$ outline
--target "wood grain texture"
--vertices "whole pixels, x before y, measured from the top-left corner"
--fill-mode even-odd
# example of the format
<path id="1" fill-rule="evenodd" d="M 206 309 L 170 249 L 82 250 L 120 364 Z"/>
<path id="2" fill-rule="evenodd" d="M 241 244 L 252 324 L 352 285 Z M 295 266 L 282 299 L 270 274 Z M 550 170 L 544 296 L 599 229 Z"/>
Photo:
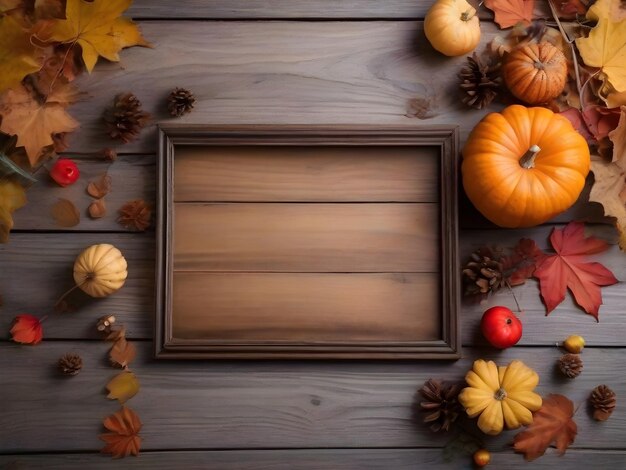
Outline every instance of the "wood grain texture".
<path id="1" fill-rule="evenodd" d="M 35 175 L 39 180 L 27 192 L 28 204 L 15 213 L 15 230 L 112 231 L 128 231 L 117 222 L 118 210 L 127 200 L 142 199 L 153 205 L 155 198 L 155 156 L 122 155 L 112 164 L 91 157 L 67 155 L 77 163 L 80 171 L 80 179 L 73 185 L 63 188 L 58 185 L 49 177 L 45 168 L 41 170 Z M 88 214 L 88 207 L 94 199 L 86 191 L 87 186 L 91 180 L 96 180 L 107 171 L 112 181 L 111 191 L 104 198 L 108 213 L 102 219 L 91 219 Z M 56 225 L 51 214 L 51 207 L 59 198 L 65 198 L 72 201 L 80 211 L 82 221 L 75 227 L 63 228 Z"/>
<path id="2" fill-rule="evenodd" d="M 64 234 L 36 234 L 14 233 L 10 244 L 0 245 L 0 265 L 11 269 L 0 269 L 0 292 L 3 296 L 4 305 L 0 306 L 0 330 L 8 331 L 12 320 L 17 313 L 28 312 L 41 316 L 49 314 L 51 305 L 72 284 L 71 261 L 85 247 L 95 243 L 109 242 L 119 247 L 130 263 L 129 279 L 123 289 L 106 299 L 94 300 L 80 294 L 70 298 L 81 306 L 75 313 L 50 318 L 45 325 L 46 338 L 99 338 L 94 326 L 98 316 L 113 312 L 127 325 L 129 337 L 147 339 L 152 338 L 154 302 L 154 243 L 151 234 L 75 234 L 70 237 Z M 569 293 L 561 305 L 547 317 L 534 280 L 514 289 L 523 310 L 524 334 L 519 344 L 552 346 L 572 333 L 582 333 L 591 347 L 624 345 L 623 332 L 626 327 L 626 318 L 623 307 L 626 303 L 626 269 L 623 256 L 616 245 L 617 237 L 615 230 L 608 226 L 589 226 L 588 231 L 611 242 L 610 250 L 594 257 L 612 270 L 621 283 L 602 289 L 604 304 L 600 307 L 600 323 L 576 307 Z M 548 248 L 547 238 L 552 227 L 545 226 L 532 229 L 499 231 L 491 230 L 463 230 L 460 237 L 461 257 L 463 262 L 471 251 L 486 243 L 497 243 L 503 246 L 511 246 L 522 237 L 529 237 L 538 241 L 543 248 Z M 461 314 L 463 341 L 465 346 L 486 344 L 478 330 L 478 320 L 487 306 L 504 305 L 516 310 L 514 298 L 506 289 L 494 295 L 485 305 L 463 304 Z"/>
<path id="3" fill-rule="evenodd" d="M 351 272 L 438 272 L 439 250 L 438 204 L 367 204 L 199 204 L 179 203 L 174 205 L 174 240 L 173 255 L 175 271 Z"/>
<path id="4" fill-rule="evenodd" d="M 434 202 L 439 201 L 439 149 L 435 147 L 336 147 L 205 147 L 180 146 L 176 149 L 174 171 L 174 201 L 239 202 Z"/>
<path id="5" fill-rule="evenodd" d="M 460 101 L 457 73 L 466 61 L 465 57 L 449 58 L 435 52 L 425 38 L 422 23 L 409 21 L 325 22 L 274 22 L 270 25 L 260 22 L 140 21 L 145 37 L 155 45 L 155 49 L 135 48 L 124 51 L 121 63 L 99 63 L 91 75 L 84 74 L 77 83 L 91 98 L 70 108 L 71 115 L 80 117 L 81 129 L 70 137 L 72 151 L 95 151 L 111 144 L 103 132 L 102 113 L 118 93 L 134 92 L 156 121 L 173 122 L 165 110 L 166 96 L 176 86 L 186 87 L 193 91 L 197 99 L 193 112 L 177 120 L 181 123 L 212 124 L 395 124 L 419 127 L 426 125 L 460 125 L 462 142 L 471 129 L 485 113 L 467 109 Z M 153 126 L 143 131 L 138 140 L 124 146 L 124 152 L 154 153 L 156 149 L 156 132 Z M 499 31 L 493 23 L 483 23 L 480 51 Z M 409 105 L 412 99 L 424 100 L 427 109 L 418 112 Z"/>
<path id="6" fill-rule="evenodd" d="M 469 458 L 464 455 L 459 455 L 451 461 L 444 460 L 442 449 L 414 449 L 396 448 L 392 449 L 331 449 L 203 451 L 143 452 L 139 458 L 129 458 L 124 461 L 124 469 L 170 470 L 174 468 L 184 468 L 188 470 L 378 470 L 386 468 L 396 470 L 414 470 L 419 467 L 434 470 L 469 470 Z M 95 454 L 42 454 L 38 455 L 0 455 L 0 465 L 5 464 L 8 470 L 36 469 L 83 470 L 106 470 L 116 467 L 106 456 Z M 626 452 L 618 450 L 603 451 L 570 449 L 565 455 L 559 456 L 554 449 L 548 449 L 546 455 L 532 463 L 532 468 L 538 470 L 588 468 L 626 468 Z M 492 467 L 510 470 L 528 470 L 529 465 L 522 456 L 505 449 L 490 449 L 492 453 Z"/>
<path id="7" fill-rule="evenodd" d="M 378 18 L 395 19 L 412 19 L 423 18 L 432 4 L 431 0 L 387 0 L 383 2 L 372 0 L 210 0 L 184 0 L 177 2 L 175 9 L 165 0 L 135 0 L 127 13 L 134 18 L 175 18 L 198 19 L 345 19 L 374 19 Z M 536 1 L 535 17 L 549 17 L 549 9 L 544 1 Z M 478 10 L 481 19 L 491 19 L 493 16 L 487 8 L 483 7 Z"/>
<path id="8" fill-rule="evenodd" d="M 626 395 L 625 349 L 586 349 L 584 355 L 585 369 L 576 380 L 563 379 L 553 366 L 561 353 L 555 348 L 514 348 L 500 353 L 491 349 L 464 349 L 465 358 L 455 362 L 435 361 L 404 363 L 365 363 L 343 362 L 330 363 L 276 362 L 235 363 L 153 361 L 151 344 L 138 342 L 138 356 L 131 366 L 141 384 L 141 392 L 127 403 L 142 419 L 143 448 L 147 450 L 172 449 L 276 448 L 441 447 L 450 439 L 444 435 L 433 435 L 412 412 L 416 390 L 431 376 L 455 381 L 464 376 L 475 358 L 485 357 L 503 364 L 517 358 L 536 369 L 541 378 L 538 390 L 541 394 L 562 393 L 581 406 L 576 416 L 579 432 L 574 447 L 607 449 L 623 447 L 623 430 L 626 425 L 626 408 L 618 405 L 610 419 L 603 423 L 593 422 L 583 403 L 594 386 L 606 382 L 620 397 Z M 0 453 L 63 451 L 95 451 L 103 446 L 97 437 L 101 430 L 101 419 L 119 408 L 119 403 L 105 400 L 104 384 L 118 372 L 107 363 L 107 344 L 90 342 L 44 342 L 35 347 L 0 343 L 0 368 L 3 372 L 0 402 L 11 405 L 3 408 L 0 432 Z M 55 370 L 56 359 L 68 351 L 79 353 L 85 362 L 82 371 L 75 378 L 60 377 Z M 488 441 L 491 449 L 505 449 L 515 430 Z"/>
<path id="9" fill-rule="evenodd" d="M 312 344 L 320 342 L 379 341 L 413 341 L 436 340 L 442 337 L 438 301 L 438 274 L 304 274 L 260 273 L 250 274 L 182 273 L 174 273 L 173 308 L 173 336 L 178 339 L 205 339 L 212 340 L 297 342 L 303 344 Z"/>

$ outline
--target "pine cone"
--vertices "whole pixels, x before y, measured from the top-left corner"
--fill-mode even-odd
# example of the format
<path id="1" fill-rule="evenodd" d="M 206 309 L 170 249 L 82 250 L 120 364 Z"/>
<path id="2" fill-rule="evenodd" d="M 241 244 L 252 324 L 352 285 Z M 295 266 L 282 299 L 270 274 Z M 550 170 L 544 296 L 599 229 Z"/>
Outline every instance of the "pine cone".
<path id="1" fill-rule="evenodd" d="M 490 64 L 484 64 L 475 52 L 472 57 L 467 57 L 468 64 L 463 67 L 459 73 L 459 77 L 461 81 L 460 87 L 464 94 L 463 101 L 467 105 L 476 109 L 481 109 L 490 104 L 497 95 L 500 87 L 501 78 L 500 75 L 500 63 Z"/>
<path id="2" fill-rule="evenodd" d="M 195 100 L 193 93 L 186 89 L 176 87 L 170 94 L 168 98 L 168 110 L 170 114 L 175 117 L 179 117 L 187 113 L 191 112 L 194 106 Z"/>
<path id="3" fill-rule="evenodd" d="M 139 231 L 145 231 L 150 225 L 151 215 L 151 211 L 147 204 L 142 200 L 134 200 L 126 203 L 120 208 L 119 213 L 118 222 L 127 229 L 131 229 Z"/>
<path id="4" fill-rule="evenodd" d="M 578 376 L 582 371 L 583 367 L 583 363 L 581 358 L 579 354 L 565 354 L 560 358 L 558 362 L 558 366 L 560 370 L 563 374 L 569 378 L 574 378 Z"/>
<path id="5" fill-rule="evenodd" d="M 589 398 L 590 404 L 594 408 L 593 417 L 598 421 L 606 421 L 612 413 L 616 405 L 616 394 L 607 385 L 600 385 L 594 388 Z"/>
<path id="6" fill-rule="evenodd" d="M 141 109 L 141 103 L 135 95 L 131 93 L 127 93 L 115 97 L 114 105 L 105 112 L 104 118 L 106 125 L 108 135 L 112 138 L 122 140 L 125 144 L 137 137 L 141 130 L 149 121 L 150 115 Z"/>
<path id="7" fill-rule="evenodd" d="M 60 358 L 58 362 L 58 366 L 61 371 L 64 375 L 74 375 L 78 374 L 81 369 L 83 364 L 81 358 L 78 354 L 74 353 L 67 353 Z"/>
<path id="8" fill-rule="evenodd" d="M 485 295 L 491 292 L 495 292 L 505 285 L 505 280 L 503 274 L 503 266 L 499 256 L 495 254 L 488 248 L 481 248 L 470 255 L 470 259 L 465 265 L 462 271 L 462 275 L 464 287 L 464 292 L 465 296 Z"/>
<path id="9" fill-rule="evenodd" d="M 432 432 L 448 431 L 453 423 L 458 417 L 462 409 L 457 399 L 461 388 L 458 384 L 447 385 L 438 380 L 428 379 L 419 391 L 421 395 L 425 400 L 420 402 L 420 408 L 430 413 L 424 419 L 424 423 L 430 424 L 430 428 Z"/>

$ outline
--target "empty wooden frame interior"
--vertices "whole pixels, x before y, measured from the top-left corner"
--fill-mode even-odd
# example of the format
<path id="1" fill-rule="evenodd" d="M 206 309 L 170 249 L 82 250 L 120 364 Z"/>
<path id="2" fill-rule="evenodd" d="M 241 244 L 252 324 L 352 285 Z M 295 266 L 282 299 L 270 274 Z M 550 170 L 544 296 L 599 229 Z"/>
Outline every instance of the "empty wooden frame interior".
<path id="1" fill-rule="evenodd" d="M 448 216 L 442 209 L 443 160 L 451 157 L 439 142 L 428 145 L 367 145 L 354 142 L 350 145 L 308 145 L 295 139 L 290 144 L 266 142 L 260 145 L 174 145 L 161 158 L 169 161 L 170 187 L 160 192 L 165 201 L 164 247 L 170 273 L 159 272 L 171 282 L 164 290 L 166 309 L 158 315 L 165 315 L 161 354 L 177 351 L 188 357 L 356 357 L 418 357 L 426 351 L 435 356 L 438 350 L 452 356 L 457 352 L 452 340 L 454 300 L 442 295 L 448 269 L 443 262 L 447 236 L 442 230 L 456 232 L 455 221 L 441 219 Z"/>

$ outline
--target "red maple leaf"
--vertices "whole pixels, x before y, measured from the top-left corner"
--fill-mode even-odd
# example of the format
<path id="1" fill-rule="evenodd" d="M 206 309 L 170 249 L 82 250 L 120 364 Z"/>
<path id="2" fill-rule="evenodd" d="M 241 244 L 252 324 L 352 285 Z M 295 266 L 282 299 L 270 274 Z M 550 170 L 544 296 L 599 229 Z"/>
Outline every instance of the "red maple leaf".
<path id="1" fill-rule="evenodd" d="M 532 277 L 537 266 L 546 255 L 537 245 L 534 240 L 522 238 L 513 249 L 511 255 L 502 258 L 503 271 L 510 286 L 515 286 L 524 284 L 526 280 Z"/>
<path id="2" fill-rule="evenodd" d="M 529 24 L 533 21 L 534 0 L 485 0 L 484 5 L 493 11 L 495 16 L 494 21 L 499 24 L 500 28 L 503 29 L 513 26 L 520 22 L 525 24 Z"/>
<path id="3" fill-rule="evenodd" d="M 20 314 L 15 317 L 13 325 L 10 331 L 13 341 L 25 344 L 36 344 L 42 341 L 43 331 L 40 320 L 35 316 L 28 314 Z"/>
<path id="4" fill-rule="evenodd" d="M 618 281 L 612 273 L 599 262 L 585 262 L 585 256 L 605 251 L 609 246 L 606 242 L 597 238 L 584 236 L 584 224 L 576 222 L 571 222 L 562 230 L 554 229 L 549 237 L 556 254 L 545 257 L 537 266 L 533 276 L 539 279 L 541 295 L 547 309 L 546 316 L 564 300 L 567 287 L 571 291 L 577 304 L 598 321 L 598 311 L 602 301 L 600 286 L 614 285 Z"/>

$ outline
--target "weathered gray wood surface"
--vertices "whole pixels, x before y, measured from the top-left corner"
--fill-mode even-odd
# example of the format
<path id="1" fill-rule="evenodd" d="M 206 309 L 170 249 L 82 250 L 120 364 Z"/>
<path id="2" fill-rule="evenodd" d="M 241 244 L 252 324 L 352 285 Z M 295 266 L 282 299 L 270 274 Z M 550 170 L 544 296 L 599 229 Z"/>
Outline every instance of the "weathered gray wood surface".
<path id="1" fill-rule="evenodd" d="M 462 360 L 388 363 L 322 362 L 190 362 L 186 363 L 153 361 L 151 343 L 137 343 L 138 356 L 131 366 L 141 384 L 140 393 L 126 403 L 141 416 L 144 449 L 304 448 L 389 447 L 436 447 L 444 445 L 450 437 L 432 434 L 413 414 L 414 396 L 418 387 L 430 377 L 453 380 L 462 378 L 476 357 L 490 358 L 505 364 L 516 358 L 536 369 L 541 378 L 538 390 L 541 394 L 562 393 L 581 406 L 576 415 L 579 431 L 574 448 L 623 448 L 623 430 L 626 425 L 626 408 L 618 406 L 608 422 L 596 423 L 588 414 L 585 401 L 592 388 L 605 382 L 620 396 L 626 396 L 626 374 L 624 370 L 624 348 L 584 350 L 584 372 L 575 380 L 563 378 L 555 369 L 555 362 L 561 353 L 557 348 L 515 348 L 502 352 L 486 349 L 464 348 Z M 75 341 L 53 341 L 34 347 L 26 347 L 4 342 L 0 344 L 0 369 L 4 372 L 0 403 L 11 404 L 3 409 L 0 442 L 4 453 L 59 450 L 98 450 L 101 419 L 119 408 L 118 404 L 105 398 L 104 386 L 117 372 L 108 363 L 107 344 Z M 75 378 L 60 377 L 55 370 L 56 359 L 70 350 L 79 353 L 84 359 L 84 368 Z M 515 432 L 510 431 L 488 441 L 493 449 L 504 451 Z"/>
<path id="2" fill-rule="evenodd" d="M 157 120 L 168 120 L 163 100 L 175 86 L 190 87 L 198 99 L 193 113 L 177 121 L 207 124 L 266 123 L 406 125 L 460 124 L 463 139 L 485 112 L 467 110 L 460 102 L 455 77 L 466 58 L 449 59 L 435 53 L 424 38 L 421 21 L 431 2 L 402 0 L 180 0 L 175 6 L 163 0 L 136 0 L 129 13 L 136 18 L 155 49 L 134 48 L 123 52 L 121 64 L 99 63 L 92 75 L 81 77 L 79 84 L 89 98 L 71 108 L 83 127 L 71 137 L 70 155 L 80 154 L 81 182 L 70 188 L 53 188 L 46 175 L 27 193 L 31 203 L 16 214 L 17 232 L 8 245 L 0 245 L 0 331 L 8 332 L 12 318 L 21 311 L 46 316 L 44 344 L 34 347 L 14 345 L 3 335 L 0 345 L 0 455 L 0 467 L 11 469 L 49 468 L 334 469 L 472 468 L 464 456 L 452 463 L 443 462 L 440 448 L 448 438 L 429 434 L 411 413 L 415 391 L 428 377 L 461 378 L 476 357 L 488 357 L 503 362 L 519 357 L 538 370 L 542 379 L 540 393 L 561 392 L 583 406 L 578 409 L 579 438 L 563 458 L 552 452 L 530 465 L 534 468 L 625 468 L 624 439 L 626 416 L 620 405 L 606 424 L 592 422 L 583 401 L 591 388 L 603 382 L 613 386 L 620 398 L 626 396 L 624 350 L 626 262 L 616 246 L 614 230 L 608 226 L 593 226 L 590 231 L 611 241 L 612 248 L 597 258 L 615 272 L 621 283 L 604 289 L 599 324 L 577 308 L 569 297 L 546 319 L 534 280 L 514 290 L 523 309 L 524 333 L 520 346 L 501 353 L 485 347 L 476 325 L 485 307 L 500 304 L 516 306 L 509 291 L 499 292 L 484 305 L 464 305 L 462 313 L 464 358 L 458 362 L 352 363 L 262 363 L 156 362 L 150 358 L 154 302 L 154 233 L 123 233 L 114 214 L 124 201 L 139 198 L 154 201 L 155 127 L 148 128 L 135 143 L 122 146 L 106 138 L 100 117 L 117 93 L 134 91 Z M 95 322 L 100 315 L 114 313 L 140 348 L 134 368 L 143 388 L 129 403 L 143 418 L 144 455 L 117 463 L 95 453 L 103 444 L 97 439 L 101 419 L 118 408 L 105 398 L 104 385 L 115 373 L 106 360 L 107 345 L 96 341 Z M 73 313 L 52 314 L 52 304 L 71 284 L 71 262 L 84 246 L 107 241 L 120 247 L 130 263 L 127 286 L 109 298 L 95 301 L 77 292 L 69 299 L 80 307 Z M 113 181 L 107 218 L 93 222 L 86 217 L 71 231 L 92 233 L 63 233 L 51 220 L 48 207 L 59 197 L 70 198 L 84 212 L 91 198 L 83 191 L 88 181 L 108 167 L 88 154 L 114 146 L 123 156 L 109 168 Z M 551 226 L 519 231 L 493 230 L 471 208 L 462 210 L 461 256 L 487 241 L 509 246 L 523 236 L 535 238 L 544 248 Z M 561 379 L 553 369 L 560 352 L 555 344 L 571 333 L 583 333 L 588 342 L 583 375 L 574 380 Z M 493 468 L 527 468 L 527 463 L 507 447 L 513 432 L 487 442 L 494 455 Z M 80 352 L 86 362 L 83 372 L 65 381 L 53 370 L 57 357 L 68 351 Z M 552 222 L 565 222 L 575 217 L 602 222 L 600 207 L 584 203 L 585 194 L 576 206 Z M 500 31 L 493 23 L 482 21 L 483 36 L 479 50 Z M 239 21 L 271 18 L 315 21 Z M 411 105 L 414 99 L 428 103 L 426 111 Z M 546 13 L 546 2 L 538 2 L 537 10 Z M 483 7 L 480 18 L 492 18 Z M 38 455 L 21 455 L 30 451 L 44 452 Z M 235 21 L 187 21 L 211 19 Z"/>
<path id="3" fill-rule="evenodd" d="M 424 468 L 435 470 L 469 470 L 473 468 L 464 454 L 457 455 L 453 461 L 445 461 L 441 449 L 399 449 L 327 449 L 271 450 L 193 451 L 165 452 L 146 452 L 138 458 L 130 458 L 123 462 L 123 468 L 131 470 L 136 469 L 170 470 L 174 468 L 184 468 L 188 470 L 375 470 L 383 469 L 412 470 Z M 550 448 L 546 455 L 530 464 L 520 455 L 505 453 L 492 455 L 491 468 L 511 470 L 524 470 L 567 469 L 624 468 L 626 464 L 626 451 L 569 450 L 563 457 Z M 108 461 L 99 454 L 42 454 L 38 455 L 10 455 L 0 456 L 0 464 L 7 464 L 6 470 L 56 469 L 69 470 L 96 470 L 119 468 L 118 463 Z"/>

